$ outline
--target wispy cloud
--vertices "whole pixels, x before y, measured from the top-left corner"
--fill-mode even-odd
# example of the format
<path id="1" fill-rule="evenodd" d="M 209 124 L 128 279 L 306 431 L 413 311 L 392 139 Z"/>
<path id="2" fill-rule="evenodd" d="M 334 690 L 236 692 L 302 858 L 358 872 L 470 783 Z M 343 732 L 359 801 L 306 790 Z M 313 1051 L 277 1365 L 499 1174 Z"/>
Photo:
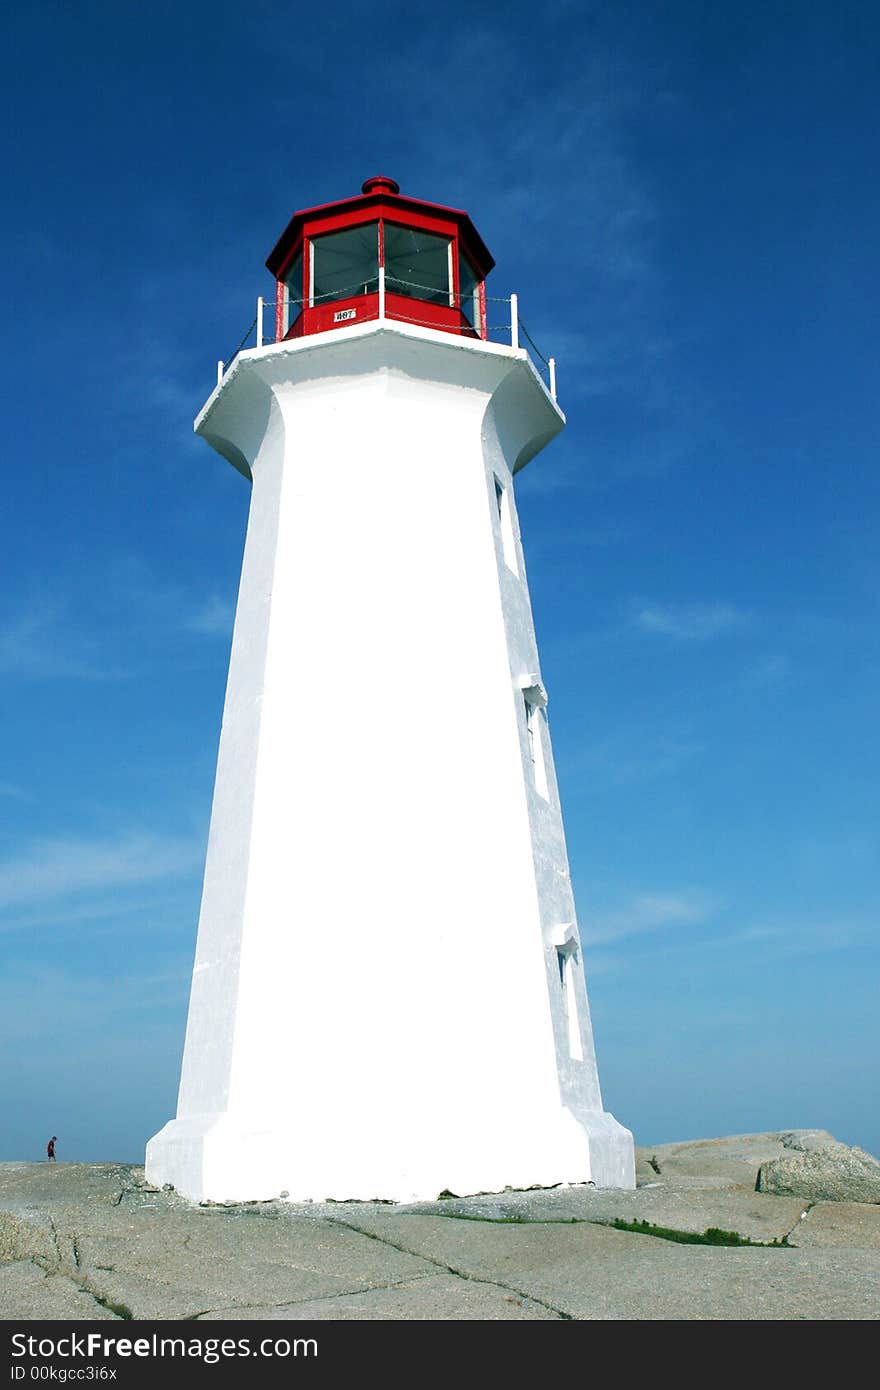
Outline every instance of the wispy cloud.
<path id="1" fill-rule="evenodd" d="M 751 922 L 711 943 L 713 948 L 747 945 L 751 951 L 760 952 L 767 959 L 792 959 L 797 956 L 844 952 L 876 942 L 877 917 L 867 914 L 851 913 L 810 918 L 802 916 L 776 916 Z"/>
<path id="2" fill-rule="evenodd" d="M 108 975 L 104 972 L 85 975 L 53 965 L 35 965 L 5 977 L 0 983 L 0 1017 L 4 1039 L 8 1045 L 19 1049 L 32 1040 L 45 1040 L 46 1031 L 57 1032 L 61 1019 L 68 1047 L 81 1045 L 84 1039 L 101 1031 L 112 1021 L 134 1017 L 160 1017 L 170 1005 L 178 1010 L 189 979 L 188 959 L 163 963 L 165 969 L 112 974 L 112 987 L 108 987 Z"/>
<path id="3" fill-rule="evenodd" d="M 141 890 L 135 895 L 128 884 L 122 892 L 117 886 L 110 897 L 92 896 L 92 890 L 71 898 L 72 906 L 60 900 L 47 899 L 35 908 L 30 902 L 7 909 L 2 926 L 4 930 L 27 931 L 49 927 L 54 931 L 68 927 L 87 928 L 89 938 L 93 940 L 124 927 L 128 933 L 147 925 L 154 938 L 168 920 L 180 922 L 182 913 L 192 914 L 191 897 L 181 906 L 181 897 L 186 897 L 185 890 L 171 892 L 169 880 L 157 880 L 147 884 L 135 885 Z M 183 882 L 175 877 L 175 884 Z"/>
<path id="4" fill-rule="evenodd" d="M 178 878 L 195 870 L 201 863 L 204 847 L 194 839 L 178 838 L 135 832 L 112 839 L 51 838 L 32 843 L 17 855 L 0 863 L 0 908 L 29 908 L 87 893 L 102 892 Z"/>
<path id="5" fill-rule="evenodd" d="M 123 673 L 101 662 L 93 644 L 88 639 L 77 640 L 66 623 L 64 605 L 53 601 L 41 602 L 29 599 L 0 629 L 0 673 L 33 679 L 67 679 L 90 680 L 118 679 Z"/>
<path id="6" fill-rule="evenodd" d="M 122 551 L 92 560 L 89 584 L 81 584 L 81 573 L 71 574 L 68 589 L 44 596 L 38 583 L 12 601 L 0 625 L 0 675 L 28 682 L 78 681 L 83 682 L 114 682 L 131 680 L 151 665 L 167 660 L 168 644 L 187 635 L 187 649 L 196 661 L 203 660 L 205 648 L 192 642 L 191 635 L 229 638 L 234 616 L 234 600 L 192 585 L 173 582 L 135 551 Z"/>
<path id="7" fill-rule="evenodd" d="M 31 794 L 19 786 L 9 782 L 0 781 L 0 797 L 2 797 L 19 800 L 31 800 Z"/>
<path id="8" fill-rule="evenodd" d="M 592 797 L 598 789 L 631 785 L 679 773 L 682 768 L 704 752 L 703 744 L 685 735 L 649 730 L 644 725 L 626 722 L 621 728 L 602 740 L 586 742 L 566 758 L 566 778 L 572 781 L 576 789 L 581 781 Z"/>
<path id="9" fill-rule="evenodd" d="M 585 943 L 590 946 L 607 944 L 633 935 L 661 931 L 667 932 L 700 924 L 708 920 L 718 906 L 702 893 L 693 891 L 675 892 L 660 891 L 635 894 L 619 906 L 590 912 L 583 932 Z"/>
<path id="10" fill-rule="evenodd" d="M 775 653 L 766 656 L 747 668 L 741 676 L 741 684 L 744 689 L 751 691 L 761 691 L 775 689 L 789 684 L 791 679 L 791 662 L 785 654 Z"/>
<path id="11" fill-rule="evenodd" d="M 814 918 L 782 916 L 732 923 L 735 912 L 721 904 L 705 903 L 705 913 L 699 913 L 699 904 L 694 902 L 692 916 L 673 913 L 674 896 L 669 901 L 670 918 L 652 925 L 652 912 L 645 913 L 646 926 L 617 931 L 619 913 L 611 914 L 610 928 L 606 931 L 607 914 L 596 913 L 597 931 L 592 933 L 588 925 L 582 932 L 586 948 L 609 945 L 612 950 L 602 951 L 590 966 L 592 972 L 614 972 L 632 967 L 635 949 L 642 967 L 654 960 L 668 963 L 674 958 L 689 962 L 687 969 L 694 973 L 727 970 L 734 961 L 739 967 L 746 958 L 754 969 L 780 962 L 790 963 L 799 958 L 841 955 L 875 945 L 877 915 L 856 914 Z M 614 943 L 638 932 L 649 938 L 616 951 Z M 672 929 L 651 940 L 649 934 L 668 927 Z M 638 900 L 634 900 L 633 921 L 638 924 Z M 728 925 L 718 928 L 722 917 Z M 683 930 L 692 925 L 697 931 Z"/>
<path id="12" fill-rule="evenodd" d="M 188 631 L 203 635 L 228 637 L 231 632 L 234 618 L 234 604 L 213 594 L 201 608 L 184 621 L 184 627 Z"/>
<path id="13" fill-rule="evenodd" d="M 636 605 L 632 620 L 635 626 L 643 631 L 683 642 L 701 642 L 747 628 L 753 623 L 752 614 L 731 603 L 713 603 L 671 604 L 654 603 Z"/>

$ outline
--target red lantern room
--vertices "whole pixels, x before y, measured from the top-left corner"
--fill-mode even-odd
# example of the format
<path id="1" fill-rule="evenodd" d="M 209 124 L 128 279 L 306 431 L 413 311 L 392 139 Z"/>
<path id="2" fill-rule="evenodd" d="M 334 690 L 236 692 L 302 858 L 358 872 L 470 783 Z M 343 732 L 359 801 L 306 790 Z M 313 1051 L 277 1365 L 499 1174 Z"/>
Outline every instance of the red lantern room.
<path id="1" fill-rule="evenodd" d="M 380 318 L 413 323 L 465 336 L 486 338 L 484 279 L 495 263 L 466 212 L 400 195 L 398 183 L 378 175 L 364 182 L 360 196 L 296 212 L 265 263 L 276 279 L 276 342 Z"/>

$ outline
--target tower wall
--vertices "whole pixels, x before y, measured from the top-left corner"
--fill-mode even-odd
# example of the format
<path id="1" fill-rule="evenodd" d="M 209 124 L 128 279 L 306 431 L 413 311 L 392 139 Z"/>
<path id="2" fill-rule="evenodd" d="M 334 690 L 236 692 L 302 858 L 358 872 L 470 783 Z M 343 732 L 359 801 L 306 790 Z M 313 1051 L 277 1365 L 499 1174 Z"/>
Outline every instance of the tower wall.
<path id="1" fill-rule="evenodd" d="M 569 1181 L 632 1186 L 632 1140 L 601 1106 L 549 735 L 543 712 L 529 730 L 527 700 L 541 696 L 537 656 L 511 484 L 512 475 L 564 422 L 522 353 L 403 326 L 365 326 L 246 354 L 211 399 L 196 427 L 254 482 L 224 715 L 177 1119 L 150 1142 L 147 1173 L 187 1195 L 222 1200 L 271 1196 L 404 1199 Z M 535 733 L 543 784 L 536 782 Z"/>

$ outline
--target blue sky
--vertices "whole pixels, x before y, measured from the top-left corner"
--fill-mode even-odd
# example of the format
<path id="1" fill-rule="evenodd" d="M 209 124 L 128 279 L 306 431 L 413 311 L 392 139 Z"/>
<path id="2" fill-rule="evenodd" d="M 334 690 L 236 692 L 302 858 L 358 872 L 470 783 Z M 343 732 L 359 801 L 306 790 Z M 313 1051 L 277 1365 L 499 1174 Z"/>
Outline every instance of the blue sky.
<path id="1" fill-rule="evenodd" d="M 354 194 L 366 176 L 383 170 L 414 196 L 467 208 L 498 262 L 489 289 L 518 295 L 529 332 L 557 360 L 567 431 L 520 476 L 518 497 L 606 1104 L 644 1143 L 814 1125 L 878 1153 L 878 607 L 878 86 L 880 15 L 871 3 L 461 5 L 227 3 L 32 3 L 7 14 L 3 83 L 7 209 L 0 233 L 7 305 L 0 764 L 0 1160 L 39 1157 L 53 1132 L 63 1159 L 142 1161 L 145 1142 L 174 1112 L 232 618 L 248 505 L 248 484 L 192 434 L 192 420 L 271 283 L 262 263 L 294 209 Z"/>

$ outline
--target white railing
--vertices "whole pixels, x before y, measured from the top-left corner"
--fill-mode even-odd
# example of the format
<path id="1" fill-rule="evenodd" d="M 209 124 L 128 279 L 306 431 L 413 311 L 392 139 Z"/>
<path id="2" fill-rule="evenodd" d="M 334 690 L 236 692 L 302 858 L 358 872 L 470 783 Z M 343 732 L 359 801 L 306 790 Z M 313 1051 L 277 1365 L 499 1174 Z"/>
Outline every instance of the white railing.
<path id="1" fill-rule="evenodd" d="M 546 370 L 536 369 L 542 377 L 546 376 L 545 384 L 553 401 L 557 400 L 557 378 L 555 357 L 545 358 L 520 319 L 518 297 L 515 293 L 507 297 L 485 296 L 486 318 L 489 318 L 488 305 L 508 305 L 510 321 L 499 324 L 485 324 L 482 336 L 486 341 L 509 343 L 514 350 L 527 351 L 521 344 L 521 338 L 525 338 L 533 354 Z M 316 298 L 329 302 L 361 294 L 377 293 L 377 311 L 374 315 L 360 316 L 356 322 L 386 321 L 386 270 L 380 266 L 377 279 L 368 286 L 360 283 L 314 298 L 309 302 L 285 299 L 283 307 L 283 321 L 287 323 L 290 308 L 314 307 Z M 267 309 L 275 316 L 277 304 L 260 296 L 256 302 L 256 314 L 245 335 L 230 357 L 217 363 L 217 381 L 219 385 L 238 355 L 252 346 L 259 349 L 266 345 L 265 318 Z M 435 322 L 418 318 L 415 314 L 403 316 L 396 309 L 391 322 L 405 322 L 449 332 L 449 328 L 440 328 Z M 473 336 L 475 331 L 469 324 L 458 330 L 464 335 Z M 435 294 L 435 288 L 406 283 L 409 289 L 426 289 Z M 414 306 L 420 302 L 417 298 L 406 296 Z M 273 332 L 269 342 L 278 342 Z"/>

